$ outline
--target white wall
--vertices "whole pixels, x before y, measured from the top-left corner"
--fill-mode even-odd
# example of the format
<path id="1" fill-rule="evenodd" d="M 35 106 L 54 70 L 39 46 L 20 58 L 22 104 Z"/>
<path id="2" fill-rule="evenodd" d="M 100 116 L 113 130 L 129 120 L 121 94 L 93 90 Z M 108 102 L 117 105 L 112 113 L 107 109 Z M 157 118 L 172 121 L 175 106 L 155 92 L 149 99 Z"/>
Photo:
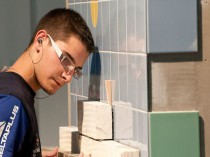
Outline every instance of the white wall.
<path id="1" fill-rule="evenodd" d="M 30 1 L 26 0 L 12 1 L 14 0 L 1 0 L 0 3 L 0 68 L 4 65 L 11 65 L 25 49 L 27 45 L 31 35 L 31 11 L 30 13 L 31 8 Z"/>

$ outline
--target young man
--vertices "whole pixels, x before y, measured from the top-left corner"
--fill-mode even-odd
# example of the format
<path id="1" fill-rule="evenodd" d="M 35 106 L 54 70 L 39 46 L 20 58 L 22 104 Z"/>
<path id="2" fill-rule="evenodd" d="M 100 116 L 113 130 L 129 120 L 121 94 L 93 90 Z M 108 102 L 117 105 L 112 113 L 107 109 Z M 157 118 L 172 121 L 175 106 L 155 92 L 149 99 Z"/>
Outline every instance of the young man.
<path id="1" fill-rule="evenodd" d="M 94 48 L 94 42 L 90 30 L 81 16 L 73 10 L 67 9 L 54 9 L 45 15 L 40 21 L 28 47 L 14 64 L 6 71 L 0 73 L 0 157 L 27 157 L 56 156 L 57 152 L 57 148 L 51 152 L 41 153 L 41 148 L 39 136 L 36 115 L 35 117 L 34 102 L 35 92 L 42 89 L 50 95 L 55 93 L 58 89 L 67 83 L 70 82 L 73 76 L 77 79 L 82 75 L 81 70 L 87 58 Z"/>

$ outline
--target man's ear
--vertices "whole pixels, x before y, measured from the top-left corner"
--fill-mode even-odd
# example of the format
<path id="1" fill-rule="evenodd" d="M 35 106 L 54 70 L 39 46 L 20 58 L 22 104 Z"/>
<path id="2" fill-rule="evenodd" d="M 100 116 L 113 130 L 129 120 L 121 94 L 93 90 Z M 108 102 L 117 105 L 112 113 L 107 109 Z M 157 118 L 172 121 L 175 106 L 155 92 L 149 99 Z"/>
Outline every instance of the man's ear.
<path id="1" fill-rule="evenodd" d="M 43 40 L 42 38 L 38 38 L 38 40 L 37 40 L 39 44 L 42 44 Z"/>
<path id="2" fill-rule="evenodd" d="M 39 30 L 36 34 L 35 38 L 34 39 L 34 43 L 37 42 L 40 44 L 42 44 L 44 40 L 47 36 L 47 32 L 44 30 Z"/>
<path id="3" fill-rule="evenodd" d="M 34 39 L 34 43 L 35 49 L 38 53 L 41 49 L 39 48 L 43 46 L 42 45 L 44 41 L 47 36 L 47 32 L 44 30 L 39 30 L 36 34 L 35 38 Z"/>

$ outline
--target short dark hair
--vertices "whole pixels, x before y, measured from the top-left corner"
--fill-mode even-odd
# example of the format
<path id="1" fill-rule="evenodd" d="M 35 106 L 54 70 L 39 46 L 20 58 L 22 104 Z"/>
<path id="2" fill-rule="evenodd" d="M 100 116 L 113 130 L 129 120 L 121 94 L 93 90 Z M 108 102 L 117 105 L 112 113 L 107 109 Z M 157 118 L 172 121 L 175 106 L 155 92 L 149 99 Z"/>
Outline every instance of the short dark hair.
<path id="1" fill-rule="evenodd" d="M 73 10 L 72 9 L 58 8 L 59 9 L 54 9 L 50 11 L 44 16 L 41 18 L 31 39 L 29 46 L 32 44 L 38 31 L 43 29 L 44 30 L 56 41 L 57 40 L 66 41 L 69 37 L 73 35 L 77 37 L 86 46 L 87 50 L 90 54 L 94 49 L 94 41 L 90 30 L 85 21 L 80 14 Z"/>

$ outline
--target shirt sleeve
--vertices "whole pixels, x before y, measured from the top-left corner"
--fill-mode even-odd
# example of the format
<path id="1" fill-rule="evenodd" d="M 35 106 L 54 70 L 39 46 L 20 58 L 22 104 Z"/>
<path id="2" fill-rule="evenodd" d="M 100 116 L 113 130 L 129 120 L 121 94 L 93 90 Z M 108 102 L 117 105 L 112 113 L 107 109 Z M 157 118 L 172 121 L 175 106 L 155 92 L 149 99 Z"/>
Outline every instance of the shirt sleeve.
<path id="1" fill-rule="evenodd" d="M 13 157 L 14 152 L 18 151 L 21 147 L 24 137 L 28 128 L 28 122 L 26 114 L 22 104 L 20 100 L 13 96 L 9 95 L 4 95 L 0 94 L 0 157 Z"/>

